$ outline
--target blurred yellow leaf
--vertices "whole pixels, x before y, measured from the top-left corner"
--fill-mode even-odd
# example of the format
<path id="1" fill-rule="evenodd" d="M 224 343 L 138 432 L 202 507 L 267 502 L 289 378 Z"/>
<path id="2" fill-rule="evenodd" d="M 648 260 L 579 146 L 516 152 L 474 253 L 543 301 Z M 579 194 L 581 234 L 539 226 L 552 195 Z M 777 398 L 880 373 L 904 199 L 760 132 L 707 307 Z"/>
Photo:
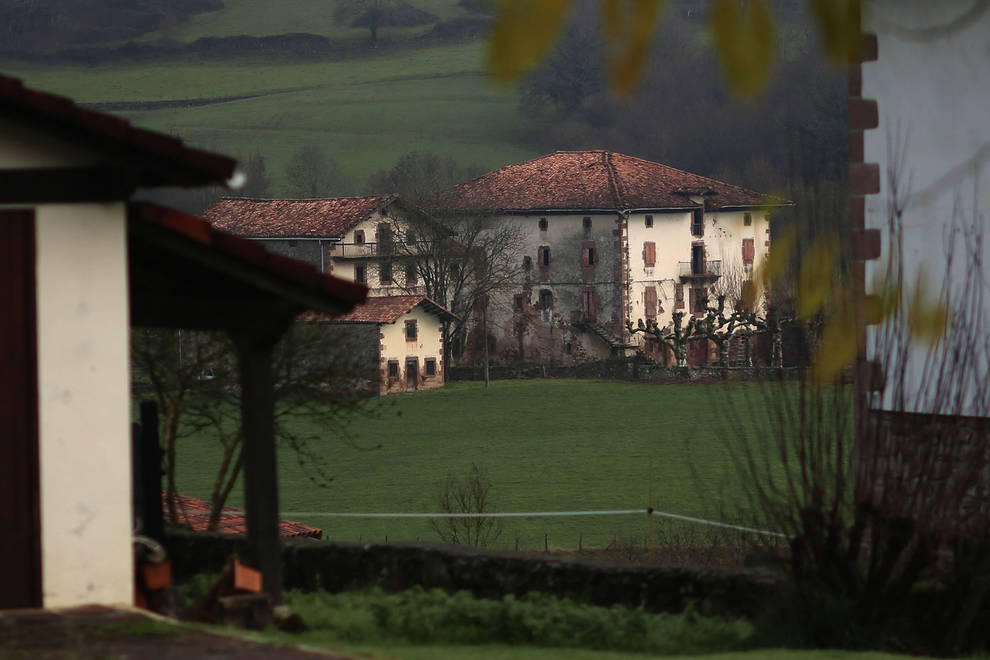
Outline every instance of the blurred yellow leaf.
<path id="1" fill-rule="evenodd" d="M 741 309 L 750 311 L 755 307 L 757 300 L 757 288 L 755 282 L 752 280 L 746 280 L 741 284 L 740 297 L 740 302 L 739 302 Z"/>
<path id="2" fill-rule="evenodd" d="M 816 240 L 804 256 L 798 276 L 796 308 L 797 315 L 801 318 L 808 318 L 821 310 L 830 296 L 837 273 L 838 244 L 834 239 L 822 237 Z"/>
<path id="3" fill-rule="evenodd" d="M 859 53 L 862 45 L 861 24 L 861 0 L 811 0 L 810 7 L 817 24 L 824 49 L 829 60 L 836 65 L 843 65 L 854 61 Z"/>
<path id="4" fill-rule="evenodd" d="M 665 0 L 632 0 L 630 16 L 626 17 L 622 11 L 623 3 L 610 0 L 603 0 L 603 22 L 606 33 L 612 40 L 611 48 L 613 52 L 608 59 L 608 69 L 613 90 L 620 94 L 631 93 L 641 78 L 648 58 L 650 41 L 658 21 L 661 10 L 665 4 Z"/>
<path id="5" fill-rule="evenodd" d="M 814 361 L 813 376 L 820 383 L 829 382 L 835 380 L 856 356 L 858 346 L 859 330 L 852 305 L 841 305 L 829 319 L 825 326 L 817 354 Z"/>
<path id="6" fill-rule="evenodd" d="M 939 340 L 944 333 L 948 319 L 948 311 L 942 300 L 934 303 L 928 303 L 927 281 L 928 281 L 926 270 L 923 266 L 918 272 L 916 281 L 907 310 L 907 323 L 909 330 L 914 337 L 933 344 Z"/>
<path id="7" fill-rule="evenodd" d="M 797 244 L 797 232 L 795 227 L 791 226 L 781 232 L 779 236 L 774 240 L 773 245 L 766 258 L 762 263 L 754 278 L 760 287 L 772 286 L 773 282 L 786 272 Z"/>
<path id="8" fill-rule="evenodd" d="M 488 68 L 495 78 L 503 82 L 513 82 L 540 63 L 554 46 L 565 16 L 571 5 L 571 0 L 499 0 L 496 18 L 488 44 Z"/>
<path id="9" fill-rule="evenodd" d="M 623 28 L 622 5 L 622 0 L 601 0 L 601 15 L 603 30 L 607 37 L 614 38 L 618 37 L 622 34 Z"/>
<path id="10" fill-rule="evenodd" d="M 751 97 L 762 91 L 768 84 L 774 60 L 775 48 L 774 20 L 764 0 L 713 0 L 710 11 L 709 24 L 714 46 L 730 86 L 741 95 Z"/>

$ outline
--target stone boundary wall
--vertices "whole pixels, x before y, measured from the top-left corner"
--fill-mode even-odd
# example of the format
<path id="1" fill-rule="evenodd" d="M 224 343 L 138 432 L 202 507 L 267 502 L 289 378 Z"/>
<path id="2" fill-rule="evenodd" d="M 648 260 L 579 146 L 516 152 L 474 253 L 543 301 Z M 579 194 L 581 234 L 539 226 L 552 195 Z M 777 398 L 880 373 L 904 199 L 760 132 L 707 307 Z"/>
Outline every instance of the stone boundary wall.
<path id="1" fill-rule="evenodd" d="M 799 378 L 801 369 L 786 366 L 781 369 L 765 368 L 743 368 L 733 367 L 722 369 L 716 366 L 691 367 L 679 368 L 662 366 L 647 360 L 606 360 L 563 366 L 553 366 L 534 364 L 490 365 L 490 380 L 503 380 L 547 378 L 565 378 L 637 381 L 660 383 L 731 381 L 765 381 L 776 380 L 782 377 L 789 380 Z M 448 382 L 471 381 L 483 380 L 483 368 L 479 366 L 448 367 L 447 374 Z"/>
<path id="2" fill-rule="evenodd" d="M 540 592 L 603 606 L 641 606 L 652 612 L 681 612 L 691 603 L 703 614 L 753 618 L 776 592 L 780 584 L 777 578 L 763 572 L 734 573 L 623 565 L 531 554 L 487 551 L 432 543 L 364 544 L 296 539 L 287 539 L 283 549 L 283 580 L 285 589 L 343 591 L 379 585 L 392 592 L 417 586 L 455 591 L 466 590 L 483 599 Z M 244 538 L 170 530 L 166 543 L 174 574 L 180 580 L 198 572 L 219 572 L 229 556 L 244 547 Z"/>

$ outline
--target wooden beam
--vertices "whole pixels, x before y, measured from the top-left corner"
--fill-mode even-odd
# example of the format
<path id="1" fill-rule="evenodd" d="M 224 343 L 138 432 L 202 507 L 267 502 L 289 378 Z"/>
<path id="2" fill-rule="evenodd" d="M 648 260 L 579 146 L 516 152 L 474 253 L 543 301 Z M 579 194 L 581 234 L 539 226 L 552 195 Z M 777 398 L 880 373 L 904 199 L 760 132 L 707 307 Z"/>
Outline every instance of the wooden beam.
<path id="1" fill-rule="evenodd" d="M 38 421 L 35 248 L 35 222 L 33 210 L 0 210 L 0 531 L 0 571 L 0 609 L 42 607 L 39 437 Z"/>
<path id="2" fill-rule="evenodd" d="M 278 528 L 279 515 L 278 496 L 277 461 L 274 432 L 274 390 L 273 359 L 274 346 L 288 327 L 292 319 L 285 319 L 263 326 L 260 321 L 254 330 L 234 331 L 230 333 L 237 348 L 242 392 L 241 419 L 244 436 L 244 479 L 246 519 L 248 528 L 247 561 L 262 572 L 263 588 L 273 604 L 281 604 L 281 551 Z"/>
<path id="3" fill-rule="evenodd" d="M 92 167 L 44 168 L 9 170 L 0 170 L 0 203 L 77 202 L 101 202 L 128 199 L 137 186 L 137 173 L 125 171 L 117 167 L 96 166 Z"/>

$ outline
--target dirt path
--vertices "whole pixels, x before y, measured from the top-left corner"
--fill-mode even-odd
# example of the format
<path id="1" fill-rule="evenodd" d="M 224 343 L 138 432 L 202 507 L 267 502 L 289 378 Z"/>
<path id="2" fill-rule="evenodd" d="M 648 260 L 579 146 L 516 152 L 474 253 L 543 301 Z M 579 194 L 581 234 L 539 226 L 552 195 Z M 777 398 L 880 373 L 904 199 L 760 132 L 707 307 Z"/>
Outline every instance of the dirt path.
<path id="1" fill-rule="evenodd" d="M 93 660 L 111 658 L 144 658 L 229 660 L 233 658 L 252 660 L 283 658 L 290 660 L 346 660 L 347 656 L 333 655 L 213 634 L 146 615 L 139 611 L 92 606 L 65 610 L 0 610 L 0 659 L 69 658 L 76 660 Z"/>

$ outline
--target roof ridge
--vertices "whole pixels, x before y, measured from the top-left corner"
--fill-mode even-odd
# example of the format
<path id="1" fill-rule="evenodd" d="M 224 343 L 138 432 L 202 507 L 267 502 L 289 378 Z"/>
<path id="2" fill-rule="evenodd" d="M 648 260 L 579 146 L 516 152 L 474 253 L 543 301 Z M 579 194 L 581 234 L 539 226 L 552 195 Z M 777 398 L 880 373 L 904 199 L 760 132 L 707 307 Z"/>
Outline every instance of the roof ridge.
<path id="1" fill-rule="evenodd" d="M 605 166 L 610 189 L 612 193 L 616 209 L 622 209 L 621 191 L 617 173 L 612 160 L 612 152 L 607 151 L 603 151 L 603 161 Z"/>
<path id="2" fill-rule="evenodd" d="M 398 196 L 394 193 L 390 193 L 385 195 L 372 195 L 350 196 L 328 197 L 301 198 L 261 197 L 231 196 L 223 196 L 220 201 L 253 201 L 292 202 L 331 201 L 344 200 L 379 199 L 384 200 Z"/>

